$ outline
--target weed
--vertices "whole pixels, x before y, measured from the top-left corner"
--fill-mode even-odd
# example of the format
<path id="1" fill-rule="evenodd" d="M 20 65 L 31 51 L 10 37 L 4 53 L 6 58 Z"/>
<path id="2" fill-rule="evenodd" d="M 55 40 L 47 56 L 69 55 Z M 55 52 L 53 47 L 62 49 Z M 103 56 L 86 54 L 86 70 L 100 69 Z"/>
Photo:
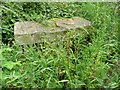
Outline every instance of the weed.
<path id="1" fill-rule="evenodd" d="M 2 81 L 0 84 L 4 87 L 11 88 L 15 87 L 32 88 L 63 88 L 61 87 L 68 88 L 115 88 L 119 87 L 120 81 L 118 66 L 119 66 L 118 61 L 119 54 L 118 53 L 119 50 L 118 45 L 118 39 L 117 34 L 118 26 L 116 10 L 115 9 L 117 5 L 116 3 L 98 3 L 100 2 L 94 3 L 89 2 L 87 3 L 77 3 L 79 2 L 71 3 L 42 3 L 44 2 L 34 3 L 28 2 L 26 3 L 5 3 L 1 6 L 2 10 L 2 30 L 3 42 L 4 44 L 0 50 L 0 56 L 2 53 L 2 69 L 0 79 Z M 33 20 L 39 22 L 52 18 L 63 17 L 71 17 L 73 16 L 79 16 L 89 20 L 92 22 L 91 30 L 95 31 L 95 33 L 90 33 L 84 36 L 83 38 L 83 34 L 74 32 L 68 32 L 64 41 L 59 41 L 50 43 L 45 41 L 37 45 L 40 47 L 33 46 L 25 47 L 25 51 L 24 55 L 20 49 L 19 51 L 19 46 L 14 44 L 13 35 L 13 26 L 15 22 L 20 21 L 24 21 L 28 20 L 29 21 Z"/>

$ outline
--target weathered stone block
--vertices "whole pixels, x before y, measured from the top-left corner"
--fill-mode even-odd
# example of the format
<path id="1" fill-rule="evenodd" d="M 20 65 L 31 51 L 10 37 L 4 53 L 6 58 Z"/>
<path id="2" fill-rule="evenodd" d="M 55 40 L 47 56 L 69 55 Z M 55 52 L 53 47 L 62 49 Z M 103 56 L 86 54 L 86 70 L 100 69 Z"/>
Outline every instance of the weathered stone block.
<path id="1" fill-rule="evenodd" d="M 78 28 L 87 27 L 85 26 L 90 26 L 91 24 L 91 22 L 82 18 L 78 17 L 75 17 L 71 18 L 54 18 L 47 21 L 46 22 L 45 24 L 47 25 L 37 23 L 35 22 L 30 21 L 20 22 L 16 22 L 14 26 L 14 34 L 15 42 L 20 45 L 32 44 L 40 42 L 44 39 L 47 39 L 49 41 L 53 41 L 51 40 L 57 39 L 63 37 L 63 35 L 65 35 L 64 31 L 65 32 L 72 30 L 77 30 Z"/>

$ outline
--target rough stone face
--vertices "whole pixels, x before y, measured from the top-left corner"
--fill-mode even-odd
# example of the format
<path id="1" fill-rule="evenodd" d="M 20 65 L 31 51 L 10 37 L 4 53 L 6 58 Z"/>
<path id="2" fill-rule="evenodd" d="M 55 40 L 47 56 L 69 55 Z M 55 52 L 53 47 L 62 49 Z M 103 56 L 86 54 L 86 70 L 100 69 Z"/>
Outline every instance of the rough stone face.
<path id="1" fill-rule="evenodd" d="M 21 45 L 28 44 L 32 44 L 40 41 L 40 37 L 41 38 L 39 34 L 42 33 L 44 32 L 42 31 L 46 31 L 45 27 L 37 23 L 33 22 L 25 21 L 27 22 L 16 22 L 14 28 L 14 37 L 17 44 Z"/>
<path id="2" fill-rule="evenodd" d="M 78 17 L 75 17 L 71 18 L 53 18 L 49 20 L 48 21 L 48 22 L 44 23 L 48 25 L 46 26 L 53 27 L 57 27 L 55 26 L 59 27 L 62 27 L 67 29 L 80 28 L 81 27 L 90 26 L 91 24 L 91 22 L 82 18 Z M 70 28 L 68 28 L 68 27 L 69 27 Z"/>
<path id="3" fill-rule="evenodd" d="M 68 29 L 74 29 L 87 26 L 91 25 L 91 22 L 82 18 L 78 17 L 74 17 L 70 19 L 59 19 L 57 20 L 56 18 L 55 22 L 58 27 L 62 27 Z"/>
<path id="4" fill-rule="evenodd" d="M 60 37 L 60 34 L 66 31 L 69 31 L 70 30 L 79 28 L 89 26 L 91 25 L 91 22 L 82 18 L 78 17 L 75 17 L 71 18 L 55 18 L 51 19 L 46 22 L 47 26 L 43 24 L 35 23 L 37 22 L 28 21 L 20 22 L 16 22 L 14 25 L 14 36 L 16 43 L 20 45 L 31 44 L 39 42 L 41 42 L 42 39 L 46 37 L 47 37 L 48 40 L 52 40 L 56 38 L 56 37 Z"/>

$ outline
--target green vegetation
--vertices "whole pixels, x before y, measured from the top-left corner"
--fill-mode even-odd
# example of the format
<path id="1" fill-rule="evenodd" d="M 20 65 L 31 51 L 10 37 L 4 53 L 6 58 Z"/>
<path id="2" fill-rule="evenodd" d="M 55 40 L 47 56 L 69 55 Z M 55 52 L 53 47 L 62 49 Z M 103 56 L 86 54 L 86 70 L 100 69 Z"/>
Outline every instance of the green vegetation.
<path id="1" fill-rule="evenodd" d="M 0 7 L 2 10 L 2 31 L 3 31 L 2 35 L 4 44 L 0 50 L 0 61 L 1 59 L 0 65 L 2 65 L 2 71 L 0 71 L 2 74 L 0 77 L 0 84 L 4 87 L 9 87 L 13 88 L 14 87 L 33 88 L 37 87 L 42 88 L 60 88 L 64 87 L 71 88 L 80 88 L 84 87 L 91 88 L 118 88 L 120 84 L 119 67 L 118 58 L 119 54 L 118 43 L 118 33 L 117 10 L 117 3 L 76 3 L 78 2 L 72 3 L 44 3 L 41 2 L 37 3 L 3 3 Z M 92 33 L 85 38 L 82 38 L 80 34 L 78 33 L 74 35 L 73 32 L 68 32 L 67 35 L 66 41 L 64 42 L 59 41 L 55 43 L 50 43 L 45 41 L 39 44 L 39 47 L 33 46 L 25 47 L 25 54 L 19 48 L 19 46 L 15 45 L 14 42 L 13 31 L 14 23 L 18 21 L 32 21 L 41 22 L 52 18 L 65 17 L 70 18 L 68 17 L 78 16 L 86 19 L 92 21 L 92 29 L 96 33 Z"/>

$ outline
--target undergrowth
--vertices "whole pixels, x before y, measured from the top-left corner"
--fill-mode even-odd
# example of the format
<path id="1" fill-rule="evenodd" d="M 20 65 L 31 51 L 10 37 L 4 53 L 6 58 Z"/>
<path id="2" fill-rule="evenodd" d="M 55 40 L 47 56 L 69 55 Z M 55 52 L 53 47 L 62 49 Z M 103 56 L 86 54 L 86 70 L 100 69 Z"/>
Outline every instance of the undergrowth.
<path id="1" fill-rule="evenodd" d="M 2 69 L 0 73 L 2 73 L 0 77 L 1 85 L 6 88 L 19 88 L 17 87 L 29 88 L 68 88 L 118 88 L 120 84 L 119 70 L 118 53 L 119 52 L 118 45 L 118 36 L 117 31 L 118 33 L 117 10 L 117 3 L 89 3 L 91 2 L 85 3 L 77 3 L 79 2 L 71 3 L 44 3 L 40 2 L 38 3 L 29 2 L 25 3 L 3 3 L 0 7 L 2 10 L 2 37 L 3 45 L 0 50 L 1 63 Z M 36 45 L 30 46 L 25 46 L 25 52 L 21 51 L 19 46 L 14 43 L 14 37 L 13 33 L 14 23 L 18 21 L 35 21 L 40 23 L 45 20 L 53 18 L 65 17 L 69 18 L 74 16 L 82 17 L 92 22 L 91 29 L 96 33 L 92 33 L 85 38 L 82 38 L 80 33 L 75 34 L 72 32 L 67 33 L 66 41 L 59 41 L 51 43 L 46 41 L 39 43 L 39 47 L 35 46 Z"/>

